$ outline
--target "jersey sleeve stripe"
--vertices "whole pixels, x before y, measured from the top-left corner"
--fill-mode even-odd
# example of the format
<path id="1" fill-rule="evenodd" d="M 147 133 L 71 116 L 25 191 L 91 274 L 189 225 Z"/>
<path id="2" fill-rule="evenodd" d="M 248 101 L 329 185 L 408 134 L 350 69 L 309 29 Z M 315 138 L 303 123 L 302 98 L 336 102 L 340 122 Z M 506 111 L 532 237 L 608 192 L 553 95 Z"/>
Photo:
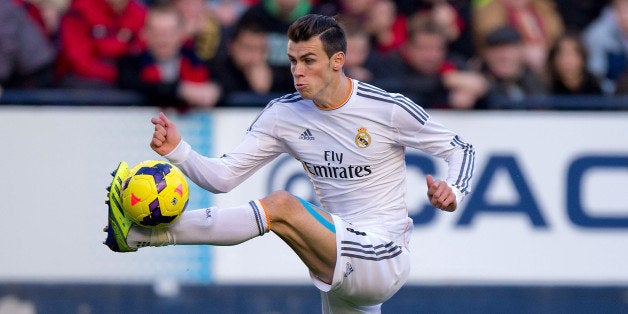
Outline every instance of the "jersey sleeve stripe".
<path id="1" fill-rule="evenodd" d="M 405 104 L 409 107 L 416 111 L 422 118 L 423 116 L 424 122 L 425 120 L 426 122 L 429 117 L 428 113 L 420 106 L 412 101 L 406 97 L 399 94 L 393 96 L 394 99 Z"/>
<path id="2" fill-rule="evenodd" d="M 395 104 L 396 104 L 405 110 L 418 120 L 420 124 L 424 125 L 427 121 L 427 114 L 424 115 L 424 111 L 421 110 L 419 106 L 413 103 L 407 103 L 400 101 L 396 101 Z"/>
<path id="3" fill-rule="evenodd" d="M 427 120 L 429 116 L 425 110 L 421 107 L 406 97 L 400 94 L 392 94 L 384 90 L 368 84 L 359 81 L 357 95 L 373 99 L 395 104 L 401 107 L 409 113 L 423 125 L 424 125 Z"/>
<path id="4" fill-rule="evenodd" d="M 358 90 L 369 92 L 377 94 L 384 96 L 389 96 L 389 93 L 382 89 L 375 87 L 371 85 L 366 84 L 362 82 L 359 82 L 358 85 Z"/>
<path id="5" fill-rule="evenodd" d="M 475 152 L 473 146 L 461 140 L 457 134 L 452 140 L 451 143 L 454 146 L 461 147 L 464 151 L 464 157 L 462 165 L 456 183 L 454 184 L 459 190 L 465 194 L 469 192 L 469 183 L 472 177 L 475 159 Z"/>
<path id="6" fill-rule="evenodd" d="M 474 165 L 474 159 L 475 153 L 471 150 L 467 148 L 464 153 L 464 158 L 463 162 L 457 181 L 455 185 L 459 188 L 459 190 L 465 194 L 469 192 L 469 183 L 471 179 L 471 175 Z"/>
<path id="7" fill-rule="evenodd" d="M 409 113 L 412 116 L 420 123 L 424 125 L 426 121 L 424 117 L 421 116 L 418 112 L 413 110 L 407 105 L 403 103 L 395 101 L 391 98 L 387 98 L 379 97 L 357 91 L 356 95 L 371 99 L 389 103 L 394 104 L 399 106 Z"/>

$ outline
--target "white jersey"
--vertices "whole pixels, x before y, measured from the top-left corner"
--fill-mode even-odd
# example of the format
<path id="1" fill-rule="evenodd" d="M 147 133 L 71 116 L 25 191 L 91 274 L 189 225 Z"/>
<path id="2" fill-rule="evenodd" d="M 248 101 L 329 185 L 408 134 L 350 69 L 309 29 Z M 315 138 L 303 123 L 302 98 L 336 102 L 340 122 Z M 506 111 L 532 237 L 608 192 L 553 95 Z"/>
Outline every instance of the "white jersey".
<path id="1" fill-rule="evenodd" d="M 369 230 L 389 239 L 399 239 L 413 224 L 407 213 L 404 147 L 412 147 L 443 159 L 448 163 L 447 183 L 453 187 L 459 203 L 463 194 L 468 193 L 474 162 L 474 149 L 451 131 L 433 121 L 423 108 L 400 94 L 389 93 L 377 87 L 352 79 L 352 91 L 345 103 L 331 110 L 322 110 L 316 107 L 311 100 L 304 99 L 296 92 L 271 101 L 253 123 L 241 144 L 231 152 L 219 158 L 206 158 L 191 150 L 188 144 L 183 142 L 166 157 L 180 166 L 185 173 L 200 186 L 214 192 L 226 192 L 239 184 L 261 167 L 283 153 L 288 153 L 301 162 L 313 185 L 322 207 L 357 227 Z"/>

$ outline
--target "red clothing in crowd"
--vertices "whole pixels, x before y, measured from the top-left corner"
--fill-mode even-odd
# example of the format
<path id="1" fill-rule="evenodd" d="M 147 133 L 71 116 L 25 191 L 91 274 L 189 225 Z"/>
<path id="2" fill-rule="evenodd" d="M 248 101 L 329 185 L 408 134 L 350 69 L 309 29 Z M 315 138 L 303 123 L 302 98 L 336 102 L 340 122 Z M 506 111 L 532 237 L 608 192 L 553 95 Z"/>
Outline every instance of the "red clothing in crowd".
<path id="1" fill-rule="evenodd" d="M 176 107 L 182 110 L 188 109 L 189 105 L 179 96 L 179 87 L 182 82 L 207 83 L 210 81 L 210 73 L 208 68 L 196 54 L 190 49 L 182 49 L 179 57 L 178 72 L 177 77 L 165 78 L 159 65 L 150 52 L 146 51 L 140 54 L 124 56 L 118 62 L 119 73 L 118 82 L 118 86 L 125 89 L 129 89 L 137 91 L 145 95 L 151 104 L 166 107 Z"/>
<path id="2" fill-rule="evenodd" d="M 407 18 L 401 15 L 397 15 L 392 26 L 392 30 L 393 36 L 392 40 L 388 43 L 384 44 L 379 42 L 375 43 L 375 49 L 379 52 L 383 54 L 387 54 L 394 51 L 398 50 L 407 40 L 408 33 L 407 30 Z"/>
<path id="3" fill-rule="evenodd" d="M 118 73 L 116 66 L 116 60 L 126 54 L 141 50 L 142 44 L 138 34 L 143 27 L 147 10 L 143 4 L 135 0 L 129 0 L 125 8 L 120 12 L 115 12 L 107 0 L 74 0 L 71 4 L 68 11 L 62 20 L 59 33 L 61 47 L 60 66 L 61 74 L 73 74 L 80 77 L 99 80 L 109 83 L 115 83 Z"/>
<path id="4" fill-rule="evenodd" d="M 210 77 L 208 68 L 200 59 L 191 53 L 185 53 L 185 51 L 180 59 L 179 70 L 179 81 L 183 81 L 199 83 L 209 82 Z M 151 56 L 147 54 L 143 54 L 141 58 L 140 80 L 146 83 L 153 84 L 164 83 L 160 69 Z"/>

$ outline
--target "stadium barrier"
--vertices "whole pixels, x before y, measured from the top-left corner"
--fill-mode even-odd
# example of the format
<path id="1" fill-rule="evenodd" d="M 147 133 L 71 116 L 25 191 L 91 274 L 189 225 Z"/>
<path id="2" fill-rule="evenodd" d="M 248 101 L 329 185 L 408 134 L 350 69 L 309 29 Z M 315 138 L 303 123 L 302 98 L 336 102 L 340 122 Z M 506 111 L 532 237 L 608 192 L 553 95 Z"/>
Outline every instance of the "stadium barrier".
<path id="1" fill-rule="evenodd" d="M 384 313 L 628 313 L 628 277 L 627 250 L 628 210 L 625 189 L 628 183 L 628 112 L 597 110 L 574 112 L 545 110 L 523 111 L 429 111 L 432 116 L 465 136 L 475 145 L 478 152 L 474 192 L 454 215 L 443 215 L 426 206 L 422 187 L 425 173 L 443 174 L 442 163 L 408 149 L 408 205 L 416 226 L 411 243 L 414 266 L 408 283 L 384 307 Z M 0 108 L 0 142 L 4 143 L 0 159 L 7 165 L 2 171 L 0 212 L 4 213 L 0 225 L 0 261 L 0 314 L 7 305 L 44 313 L 173 313 L 319 313 L 319 297 L 299 259 L 272 234 L 232 247 L 179 246 L 144 250 L 133 254 L 114 254 L 100 243 L 105 235 L 100 231 L 106 219 L 104 197 L 110 171 L 122 160 L 132 163 L 156 157 L 147 144 L 152 125 L 147 121 L 160 109 L 142 105 L 138 96 L 74 91 L 63 97 L 56 92 L 29 95 L 4 91 Z M 200 153 L 217 156 L 233 147 L 261 108 L 169 113 L 187 139 Z M 231 193 L 212 196 L 197 189 L 191 191 L 190 208 L 234 205 L 281 187 L 311 199 L 300 164 L 281 157 Z M 626 105 L 616 98 L 618 108 Z"/>
<path id="2" fill-rule="evenodd" d="M 50 314 L 83 313 L 97 314 L 104 313 L 141 313 L 164 314 L 179 313 L 252 314 L 321 314 L 320 298 L 316 288 L 309 286 L 281 285 L 190 285 L 174 286 L 166 284 L 149 285 L 141 284 L 83 284 L 0 283 L 0 313 L 21 314 L 45 313 Z M 626 313 L 628 309 L 625 296 L 628 291 L 625 287 L 566 287 L 520 286 L 405 286 L 382 307 L 382 313 L 409 314 L 413 313 L 528 314 L 549 314 L 564 313 L 577 314 L 600 313 Z"/>
<path id="3" fill-rule="evenodd" d="M 113 89 L 94 90 L 86 89 L 43 89 L 25 90 L 5 89 L 0 94 L 0 104 L 41 105 L 111 106 L 151 106 L 142 95 L 133 91 Z M 533 96 L 518 100 L 497 97 L 491 100 L 490 108 L 529 110 L 628 110 L 628 96 L 566 95 L 550 95 L 546 96 Z M 275 93 L 264 95 L 249 92 L 239 92 L 229 95 L 225 101 L 225 107 L 263 107 L 271 100 L 282 95 Z"/>

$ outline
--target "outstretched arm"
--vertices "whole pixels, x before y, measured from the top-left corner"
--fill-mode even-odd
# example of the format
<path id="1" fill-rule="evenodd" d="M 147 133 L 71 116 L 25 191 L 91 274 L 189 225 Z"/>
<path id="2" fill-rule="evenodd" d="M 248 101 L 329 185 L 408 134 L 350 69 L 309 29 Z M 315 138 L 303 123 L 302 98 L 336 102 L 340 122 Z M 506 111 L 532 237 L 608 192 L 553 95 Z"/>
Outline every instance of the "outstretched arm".
<path id="1" fill-rule="evenodd" d="M 273 135 L 269 133 L 275 125 L 274 113 L 261 115 L 245 136 L 242 142 L 229 152 L 218 158 L 212 158 L 204 156 L 193 150 L 189 143 L 185 142 L 174 124 L 161 112 L 158 117 L 150 119 L 154 126 L 154 132 L 150 145 L 153 150 L 177 166 L 185 173 L 187 177 L 199 186 L 213 193 L 223 193 L 231 190 L 249 177 L 260 168 L 271 161 L 286 150 L 281 141 Z"/>
<path id="2" fill-rule="evenodd" d="M 150 145 L 152 149 L 160 155 L 164 156 L 170 153 L 178 145 L 181 140 L 181 136 L 175 124 L 170 121 L 163 112 L 160 112 L 158 117 L 151 118 L 151 122 L 155 125 L 153 136 Z"/>

